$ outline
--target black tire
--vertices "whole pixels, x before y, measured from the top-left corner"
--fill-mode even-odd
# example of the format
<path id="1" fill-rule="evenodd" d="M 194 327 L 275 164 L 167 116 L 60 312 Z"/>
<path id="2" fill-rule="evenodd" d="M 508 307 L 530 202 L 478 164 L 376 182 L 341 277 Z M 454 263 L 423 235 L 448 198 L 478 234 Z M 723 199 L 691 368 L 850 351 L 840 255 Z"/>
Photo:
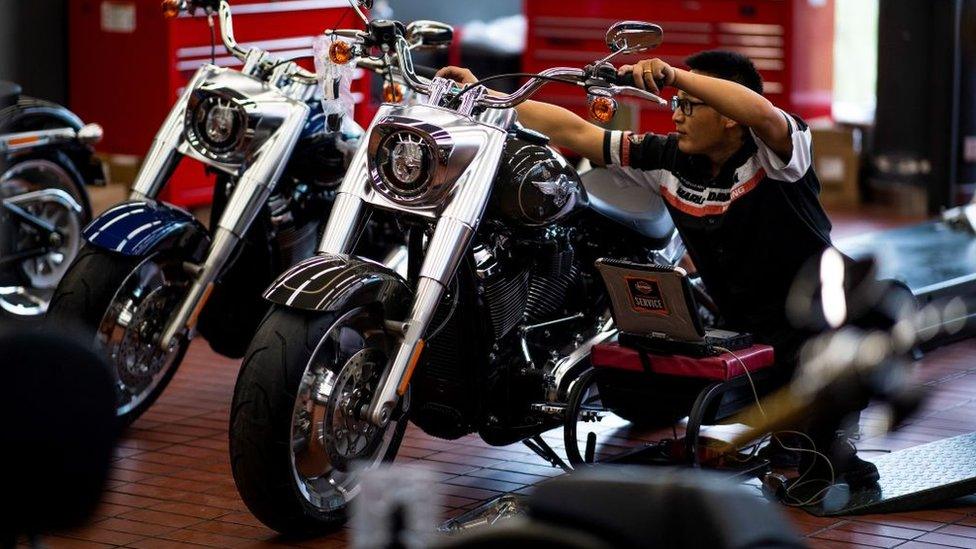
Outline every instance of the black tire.
<path id="1" fill-rule="evenodd" d="M 69 326 L 79 331 L 79 336 L 89 341 L 94 341 L 100 323 L 122 283 L 146 258 L 118 254 L 86 244 L 81 250 L 55 291 L 45 318 L 45 324 L 54 329 L 60 326 Z M 174 375 L 189 345 L 183 341 L 173 364 L 148 396 L 137 406 L 123 414 L 117 415 L 118 427 L 123 428 L 129 425 L 145 412 L 158 398 Z"/>
<path id="2" fill-rule="evenodd" d="M 73 263 L 59 284 L 51 300 L 45 322 L 50 328 L 65 325 L 74 326 L 84 331 L 83 337 L 94 339 L 98 325 L 106 309 L 119 287 L 132 270 L 139 264 L 140 258 L 114 254 L 102 249 L 84 244 Z"/>
<path id="3" fill-rule="evenodd" d="M 287 535 L 311 535 L 340 528 L 346 518 L 346 508 L 330 512 L 317 509 L 300 493 L 293 473 L 291 459 L 291 424 L 299 385 L 318 343 L 342 314 L 295 310 L 275 305 L 264 319 L 247 353 L 237 379 L 230 416 L 229 438 L 232 472 L 240 495 L 251 512 L 268 527 Z M 383 461 L 390 461 L 396 456 L 407 422 L 406 417 L 400 417 Z"/>

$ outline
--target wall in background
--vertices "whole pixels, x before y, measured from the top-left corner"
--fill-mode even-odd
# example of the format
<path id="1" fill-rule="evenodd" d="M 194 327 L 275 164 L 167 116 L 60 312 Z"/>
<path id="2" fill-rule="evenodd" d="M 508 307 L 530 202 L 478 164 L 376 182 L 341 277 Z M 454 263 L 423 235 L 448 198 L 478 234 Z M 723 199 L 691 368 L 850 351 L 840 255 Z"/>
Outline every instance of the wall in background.
<path id="1" fill-rule="evenodd" d="M 18 82 L 27 94 L 62 103 L 67 100 L 67 35 L 66 0 L 0 0 L 0 78 Z"/>

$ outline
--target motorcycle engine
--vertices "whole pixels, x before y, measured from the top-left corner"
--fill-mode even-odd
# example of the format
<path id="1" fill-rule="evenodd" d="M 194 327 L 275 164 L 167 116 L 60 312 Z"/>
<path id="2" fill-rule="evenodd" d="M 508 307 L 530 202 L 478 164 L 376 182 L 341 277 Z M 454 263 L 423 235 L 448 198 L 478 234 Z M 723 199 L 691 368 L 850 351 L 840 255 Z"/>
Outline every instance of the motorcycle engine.
<path id="1" fill-rule="evenodd" d="M 519 422 L 518 411 L 521 407 L 516 402 L 528 402 L 538 397 L 539 381 L 522 385 L 515 380 L 525 363 L 521 351 L 519 327 L 566 316 L 574 301 L 572 296 L 581 276 L 567 229 L 550 228 L 517 238 L 497 233 L 475 244 L 469 268 L 461 269 L 433 319 L 422 364 L 413 380 L 411 418 L 425 432 L 446 439 L 458 438 L 476 430 L 491 416 L 503 422 Z M 572 341 L 573 329 L 539 330 L 539 357 L 548 356 L 550 342 L 558 349 L 566 341 Z M 464 296 L 476 296 L 480 299 L 470 301 Z"/>
<path id="2" fill-rule="evenodd" d="M 502 245 L 492 250 L 484 246 L 474 248 L 478 274 L 484 290 L 484 301 L 489 311 L 496 340 L 500 340 L 520 325 L 529 325 L 561 317 L 567 312 L 567 298 L 579 279 L 580 271 L 569 230 L 561 227 L 550 227 L 532 237 L 516 239 L 501 239 Z"/>

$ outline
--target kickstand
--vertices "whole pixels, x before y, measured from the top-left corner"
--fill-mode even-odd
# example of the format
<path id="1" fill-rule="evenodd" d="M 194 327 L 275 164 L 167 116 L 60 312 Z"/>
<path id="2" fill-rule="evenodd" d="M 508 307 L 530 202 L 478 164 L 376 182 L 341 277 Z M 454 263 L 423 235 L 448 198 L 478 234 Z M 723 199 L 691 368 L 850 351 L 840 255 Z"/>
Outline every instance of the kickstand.
<path id="1" fill-rule="evenodd" d="M 528 439 L 522 441 L 526 446 L 539 456 L 554 466 L 560 468 L 566 472 L 572 471 L 572 469 L 553 449 L 540 435 L 536 435 Z"/>

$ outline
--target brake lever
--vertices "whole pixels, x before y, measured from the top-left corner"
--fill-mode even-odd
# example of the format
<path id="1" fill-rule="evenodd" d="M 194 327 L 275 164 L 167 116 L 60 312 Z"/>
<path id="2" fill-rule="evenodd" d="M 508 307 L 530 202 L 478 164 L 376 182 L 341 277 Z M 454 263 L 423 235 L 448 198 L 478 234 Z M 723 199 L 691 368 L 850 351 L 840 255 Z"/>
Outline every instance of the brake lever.
<path id="1" fill-rule="evenodd" d="M 632 96 L 653 101 L 662 106 L 667 106 L 668 102 L 659 96 L 648 91 L 630 86 L 620 86 L 615 85 L 604 88 L 612 95 L 621 95 Z"/>
<path id="2" fill-rule="evenodd" d="M 624 83 L 633 81 L 632 75 L 629 71 L 623 74 L 618 74 L 613 66 L 608 64 L 586 66 L 585 70 L 588 77 L 583 84 L 589 94 L 595 88 L 601 91 L 596 94 L 613 96 L 622 95 L 632 96 L 656 102 L 659 105 L 666 106 L 668 102 L 655 94 Z M 659 87 L 663 87 L 663 83 L 655 82 Z"/>

